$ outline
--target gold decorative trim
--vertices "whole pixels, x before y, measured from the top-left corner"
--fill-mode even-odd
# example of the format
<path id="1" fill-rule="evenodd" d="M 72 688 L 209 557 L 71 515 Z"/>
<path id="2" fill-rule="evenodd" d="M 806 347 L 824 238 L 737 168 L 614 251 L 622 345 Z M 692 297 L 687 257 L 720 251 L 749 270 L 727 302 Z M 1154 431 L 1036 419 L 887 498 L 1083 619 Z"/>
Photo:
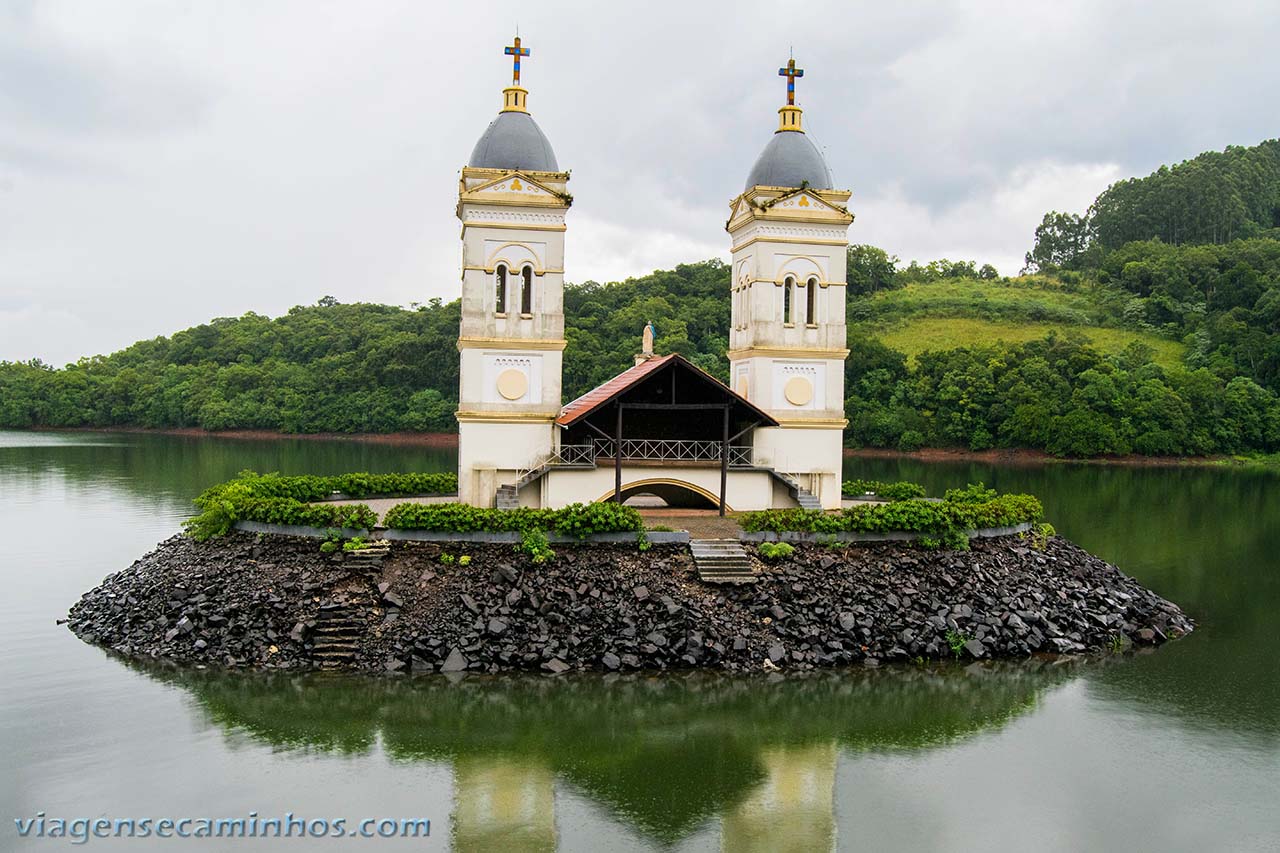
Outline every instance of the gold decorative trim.
<path id="1" fill-rule="evenodd" d="M 521 195 L 514 193 L 495 194 L 491 197 L 476 198 L 477 189 L 460 193 L 458 206 L 467 205 L 502 207 L 507 206 L 567 210 L 571 205 L 554 193 L 547 195 Z"/>
<path id="2" fill-rule="evenodd" d="M 790 429 L 838 429 L 842 430 L 848 426 L 848 420 L 843 418 L 822 418 L 800 419 L 775 418 L 781 428 Z"/>
<path id="3" fill-rule="evenodd" d="M 762 278 L 750 278 L 737 285 L 731 287 L 731 290 L 745 290 L 751 285 L 758 283 L 767 283 L 782 287 L 783 281 L 774 279 Z M 833 286 L 839 287 L 843 287 L 847 286 L 847 282 L 829 281 L 818 281 L 819 288 L 825 288 Z M 797 285 L 804 286 L 799 281 Z"/>
<path id="4" fill-rule="evenodd" d="M 787 358 L 844 360 L 849 353 L 849 349 L 835 349 L 819 347 L 780 347 L 756 346 L 737 350 L 730 350 L 727 354 L 729 360 L 733 361 L 751 357 Z"/>
<path id="5" fill-rule="evenodd" d="M 517 174 L 533 177 L 542 176 L 547 176 L 547 179 L 553 179 L 567 182 L 570 177 L 570 171 L 551 172 L 536 170 L 478 167 L 466 166 L 462 170 L 462 178 L 486 178 L 490 176 L 498 177 Z M 538 178 L 539 183 L 545 183 L 546 179 Z"/>
<path id="6" fill-rule="evenodd" d="M 522 177 L 528 183 L 552 196 L 556 196 L 561 192 L 551 188 L 548 183 L 530 176 L 541 174 L 557 174 L 555 173 L 544 173 L 520 170 L 482 170 L 486 172 L 495 173 L 495 176 L 475 186 L 469 188 L 465 187 L 465 174 L 459 195 L 483 192 L 492 187 L 510 180 L 519 181 Z M 473 174 L 472 177 L 483 177 L 483 174 Z M 564 173 L 566 177 L 565 182 L 567 182 L 567 173 Z"/>
<path id="7" fill-rule="evenodd" d="M 537 422 L 554 423 L 557 413 L 533 412 L 505 412 L 463 411 L 455 412 L 455 418 L 460 422 L 526 423 L 531 422 Z"/>
<path id="8" fill-rule="evenodd" d="M 563 351 L 567 345 L 567 341 L 563 339 L 532 339 L 510 338 L 480 337 L 460 337 L 457 342 L 457 349 L 480 348 L 510 350 L 532 350 Z"/>
<path id="9" fill-rule="evenodd" d="M 464 265 L 462 269 L 465 271 L 479 271 L 488 274 L 493 274 L 496 270 L 496 264 L 492 267 L 472 265 Z M 564 269 L 547 269 L 539 270 L 535 268 L 534 273 L 538 276 L 542 276 L 546 274 L 564 274 Z M 517 274 L 519 270 L 514 270 Z"/>
<path id="10" fill-rule="evenodd" d="M 504 104 L 502 112 L 517 112 L 528 113 L 527 104 L 527 100 L 528 90 L 517 85 L 514 85 L 503 89 Z"/>
<path id="11" fill-rule="evenodd" d="M 763 236 L 756 236 L 738 245 L 732 246 L 730 252 L 736 252 L 757 243 L 782 243 L 811 245 L 848 246 L 848 240 L 831 240 L 819 238 L 790 238 Z"/>
<path id="12" fill-rule="evenodd" d="M 632 488 L 653 485 L 672 485 L 684 488 L 709 500 L 718 507 L 720 500 L 719 496 L 701 487 L 685 481 L 666 478 L 652 478 L 632 482 L 621 487 L 624 492 Z M 616 491 L 612 488 L 596 499 L 597 503 L 611 499 Z M 733 511 L 726 498 L 725 509 L 729 512 Z M 624 461 L 624 467 L 628 464 Z"/>
<path id="13" fill-rule="evenodd" d="M 480 221 L 464 222 L 462 224 L 464 232 L 468 227 L 490 229 L 545 231 L 564 232 L 568 229 L 566 225 L 547 225 L 530 223 L 526 224 Z"/>

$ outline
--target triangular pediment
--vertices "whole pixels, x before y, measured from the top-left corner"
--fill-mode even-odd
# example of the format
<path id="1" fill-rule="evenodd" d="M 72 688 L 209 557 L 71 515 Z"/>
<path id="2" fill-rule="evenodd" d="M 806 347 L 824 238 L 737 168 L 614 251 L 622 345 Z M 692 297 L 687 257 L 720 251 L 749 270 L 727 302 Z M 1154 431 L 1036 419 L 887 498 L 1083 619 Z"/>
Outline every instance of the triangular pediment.
<path id="1" fill-rule="evenodd" d="M 534 199 L 540 198 L 546 201 L 559 196 L 559 194 L 537 181 L 520 172 L 512 172 L 469 189 L 467 194 L 501 194 L 514 195 Z"/>
<path id="2" fill-rule="evenodd" d="M 726 230 L 733 232 L 756 219 L 792 221 L 812 220 L 816 222 L 849 223 L 854 218 L 840 203 L 849 197 L 848 191 L 816 190 L 805 188 L 788 189 L 780 188 L 762 188 L 756 187 L 731 202 L 732 213 L 726 225 Z"/>
<path id="3" fill-rule="evenodd" d="M 845 210 L 824 200 L 817 194 L 805 189 L 799 189 L 778 198 L 769 206 L 771 210 L 784 211 L 793 211 L 797 213 L 822 213 L 829 212 L 844 215 Z"/>

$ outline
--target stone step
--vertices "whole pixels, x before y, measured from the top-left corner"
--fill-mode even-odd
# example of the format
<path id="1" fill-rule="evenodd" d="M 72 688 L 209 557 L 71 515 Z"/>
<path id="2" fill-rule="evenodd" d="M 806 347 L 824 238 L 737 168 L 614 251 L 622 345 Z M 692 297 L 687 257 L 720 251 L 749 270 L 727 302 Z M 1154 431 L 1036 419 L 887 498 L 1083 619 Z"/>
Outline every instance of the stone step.
<path id="1" fill-rule="evenodd" d="M 758 579 L 753 573 L 749 574 L 712 574 L 700 575 L 700 580 L 705 583 L 722 585 L 731 584 L 755 584 Z"/>
<path id="2" fill-rule="evenodd" d="M 339 652 L 354 653 L 357 649 L 359 645 L 354 639 L 349 641 L 333 642 L 313 643 L 313 654 L 322 653 Z"/>
<path id="3" fill-rule="evenodd" d="M 752 583 L 756 581 L 750 556 L 736 539 L 700 539 L 690 541 L 690 549 L 701 580 L 706 583 Z"/>
<path id="4" fill-rule="evenodd" d="M 348 625 L 318 625 L 312 630 L 313 636 L 326 638 L 347 637 L 358 637 L 364 633 L 363 626 L 354 624 Z"/>

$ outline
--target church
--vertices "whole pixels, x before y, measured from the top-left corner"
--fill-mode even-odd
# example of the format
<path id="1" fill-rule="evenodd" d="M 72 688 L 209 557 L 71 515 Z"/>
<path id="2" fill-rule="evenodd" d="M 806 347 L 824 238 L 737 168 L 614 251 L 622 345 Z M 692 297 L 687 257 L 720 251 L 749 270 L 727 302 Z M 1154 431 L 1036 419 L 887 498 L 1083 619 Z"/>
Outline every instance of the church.
<path id="1" fill-rule="evenodd" d="M 778 111 L 778 125 L 732 201 L 726 225 L 731 249 L 729 386 L 675 354 L 655 355 L 652 328 L 645 328 L 634 366 L 566 405 L 562 405 L 564 244 L 570 205 L 569 171 L 561 169 L 549 140 L 528 111 L 528 90 L 520 85 L 521 58 L 531 54 L 518 37 L 503 52 L 513 58 L 513 82 L 503 92 L 502 109 L 481 136 L 461 174 L 457 207 L 462 243 L 459 421 L 459 500 L 478 507 L 553 507 L 653 495 L 670 505 L 731 511 L 794 507 L 840 508 L 845 357 L 845 274 L 850 191 L 838 189 L 822 154 L 804 130 L 794 85 L 804 72 L 792 60 L 777 72 L 787 80 L 787 101 Z"/>

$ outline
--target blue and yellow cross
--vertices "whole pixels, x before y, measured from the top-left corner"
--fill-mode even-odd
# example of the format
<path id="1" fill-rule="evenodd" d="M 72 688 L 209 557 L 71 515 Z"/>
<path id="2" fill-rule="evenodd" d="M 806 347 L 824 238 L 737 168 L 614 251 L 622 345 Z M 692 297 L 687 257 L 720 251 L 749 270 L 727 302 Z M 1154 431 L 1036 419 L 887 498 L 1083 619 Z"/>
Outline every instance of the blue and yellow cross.
<path id="1" fill-rule="evenodd" d="M 778 75 L 787 77 L 787 106 L 794 106 L 795 100 L 795 79 L 804 75 L 804 70 L 795 68 L 795 61 L 792 57 L 788 62 L 787 66 L 778 70 Z"/>
<path id="2" fill-rule="evenodd" d="M 513 86 L 519 86 L 520 82 L 520 61 L 522 56 L 529 56 L 531 51 L 527 48 L 522 48 L 520 36 L 516 36 L 513 45 L 504 47 L 504 54 L 513 57 Z"/>

